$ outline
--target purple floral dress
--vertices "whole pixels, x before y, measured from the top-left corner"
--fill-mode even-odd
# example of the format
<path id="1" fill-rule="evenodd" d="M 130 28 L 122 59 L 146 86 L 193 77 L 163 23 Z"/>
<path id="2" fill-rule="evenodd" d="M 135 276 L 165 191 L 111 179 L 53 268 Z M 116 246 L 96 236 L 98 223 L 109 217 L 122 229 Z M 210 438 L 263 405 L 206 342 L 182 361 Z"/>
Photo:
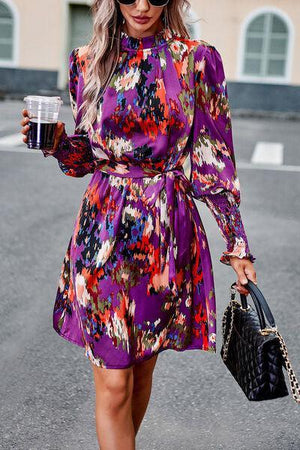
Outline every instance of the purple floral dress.
<path id="1" fill-rule="evenodd" d="M 250 252 L 239 209 L 240 187 L 236 171 L 227 88 L 221 56 L 215 47 L 202 40 L 187 39 L 174 34 L 167 28 L 151 36 L 136 38 L 121 32 L 119 60 L 109 84 L 97 105 L 97 119 L 91 130 L 82 132 L 78 127 L 81 112 L 82 96 L 89 60 L 86 47 L 74 48 L 69 57 L 69 83 L 71 103 L 75 121 L 75 135 L 64 134 L 55 156 L 62 171 L 68 176 L 77 177 L 92 174 L 82 200 L 62 265 L 54 308 L 53 324 L 56 331 L 64 338 L 84 348 L 86 356 L 95 364 L 104 368 L 124 368 L 143 361 L 166 349 L 181 351 L 195 349 L 216 352 L 216 305 L 212 263 L 206 234 L 194 200 L 205 202 L 215 218 L 227 246 L 219 260 L 230 266 L 229 255 L 256 260 Z M 190 158 L 189 176 L 182 166 Z"/>

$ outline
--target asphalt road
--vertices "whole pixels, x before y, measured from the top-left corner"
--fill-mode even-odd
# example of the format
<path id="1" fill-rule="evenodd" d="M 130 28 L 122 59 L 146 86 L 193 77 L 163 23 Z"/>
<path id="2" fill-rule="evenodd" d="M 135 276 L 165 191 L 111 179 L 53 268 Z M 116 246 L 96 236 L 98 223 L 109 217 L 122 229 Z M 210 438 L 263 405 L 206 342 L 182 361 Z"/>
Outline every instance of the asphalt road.
<path id="1" fill-rule="evenodd" d="M 55 158 L 44 158 L 42 154 L 26 151 L 26 146 L 1 144 L 1 139 L 19 132 L 23 103 L 15 101 L 0 102 L 1 277 L 0 380 L 0 449 L 44 450 L 98 450 L 94 425 L 94 391 L 91 367 L 82 349 L 60 338 L 52 329 L 52 312 L 61 265 L 81 199 L 91 175 L 78 179 L 65 176 L 59 169 Z M 299 450 L 300 446 L 300 406 L 295 403 L 291 396 L 259 403 L 249 402 L 224 365 L 219 354 L 221 346 L 221 317 L 229 298 L 229 286 L 236 278 L 234 269 L 219 262 L 224 243 L 213 217 L 204 204 L 199 203 L 199 209 L 209 238 L 215 277 L 217 300 L 217 354 L 211 354 L 202 351 L 176 352 L 172 350 L 161 352 L 156 366 L 151 400 L 137 440 L 138 450 L 267 449 Z M 300 307 L 300 226 L 300 171 L 299 122 L 265 119 L 233 118 L 235 150 L 241 187 L 241 212 L 251 249 L 257 259 L 255 263 L 258 284 L 268 300 L 280 331 L 285 339 L 293 366 L 300 380 L 300 338 L 299 329 Z M 249 163 L 256 141 L 281 142 L 284 146 L 283 166 L 258 168 Z M 69 108 L 65 105 L 62 112 L 69 133 L 74 132 Z"/>

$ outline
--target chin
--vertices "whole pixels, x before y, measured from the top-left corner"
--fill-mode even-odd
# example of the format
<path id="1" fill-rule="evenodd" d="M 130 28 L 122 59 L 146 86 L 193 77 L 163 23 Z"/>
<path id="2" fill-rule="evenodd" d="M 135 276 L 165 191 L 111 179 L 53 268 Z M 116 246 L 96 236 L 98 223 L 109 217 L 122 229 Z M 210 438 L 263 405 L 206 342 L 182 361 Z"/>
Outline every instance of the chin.
<path id="1" fill-rule="evenodd" d="M 130 24 L 133 29 L 139 32 L 144 32 L 148 30 L 154 24 L 151 22 L 146 23 L 148 24 L 139 24 L 137 23 L 133 20 Z"/>

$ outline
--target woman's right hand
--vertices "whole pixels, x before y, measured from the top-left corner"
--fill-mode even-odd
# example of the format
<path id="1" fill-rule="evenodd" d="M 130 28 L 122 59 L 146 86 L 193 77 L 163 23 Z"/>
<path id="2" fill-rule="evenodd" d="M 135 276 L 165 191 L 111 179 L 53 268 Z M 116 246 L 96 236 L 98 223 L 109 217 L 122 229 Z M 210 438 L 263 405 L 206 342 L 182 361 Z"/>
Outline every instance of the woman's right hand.
<path id="1" fill-rule="evenodd" d="M 54 141 L 54 145 L 52 149 L 41 149 L 45 157 L 46 157 L 55 153 L 59 144 L 62 135 L 65 130 L 65 124 L 62 122 L 58 121 L 55 130 Z M 25 135 L 23 138 L 23 142 L 27 144 L 27 135 L 29 128 L 28 121 L 29 123 L 30 119 L 28 115 L 28 111 L 24 108 L 22 111 L 23 118 L 20 122 L 21 126 L 22 126 L 21 133 Z"/>

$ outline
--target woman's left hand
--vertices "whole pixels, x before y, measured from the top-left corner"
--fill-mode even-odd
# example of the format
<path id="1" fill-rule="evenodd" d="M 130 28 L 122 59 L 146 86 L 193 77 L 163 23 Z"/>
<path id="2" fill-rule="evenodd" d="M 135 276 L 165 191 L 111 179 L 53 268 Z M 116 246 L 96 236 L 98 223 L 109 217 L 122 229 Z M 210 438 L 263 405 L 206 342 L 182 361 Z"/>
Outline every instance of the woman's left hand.
<path id="1" fill-rule="evenodd" d="M 244 287 L 242 285 L 247 283 L 250 279 L 253 283 L 257 284 L 256 276 L 256 272 L 253 263 L 247 258 L 241 258 L 234 256 L 230 256 L 230 262 L 232 267 L 235 271 L 238 277 L 236 290 L 242 294 L 248 295 L 249 291 Z"/>

